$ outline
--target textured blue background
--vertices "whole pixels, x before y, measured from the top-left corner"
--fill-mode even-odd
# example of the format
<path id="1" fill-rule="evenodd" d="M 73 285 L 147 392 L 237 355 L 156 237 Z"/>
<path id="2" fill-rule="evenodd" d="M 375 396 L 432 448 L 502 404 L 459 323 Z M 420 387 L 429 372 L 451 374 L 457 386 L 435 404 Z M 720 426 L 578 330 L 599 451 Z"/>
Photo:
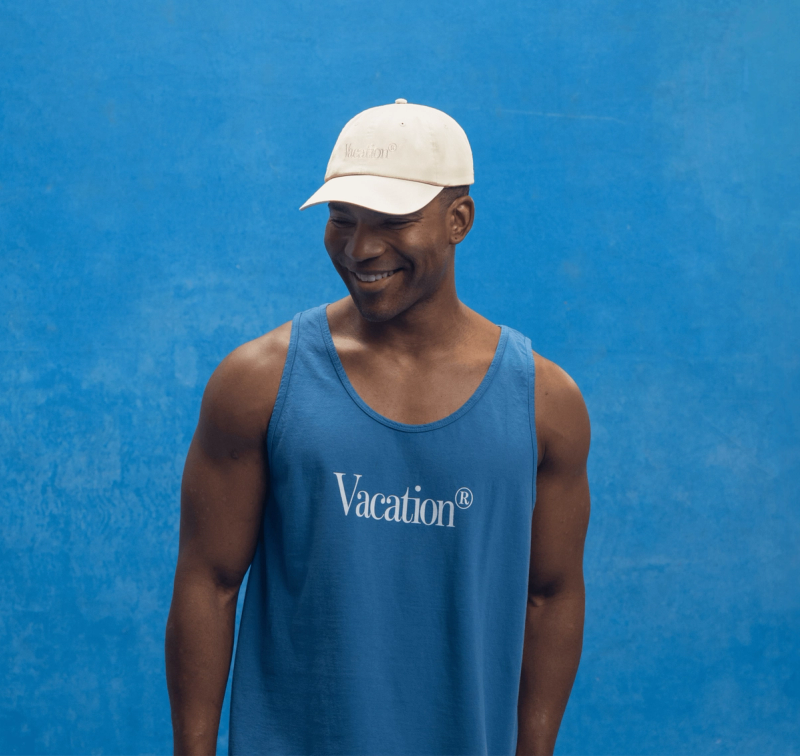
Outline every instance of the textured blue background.
<path id="1" fill-rule="evenodd" d="M 476 164 L 477 225 L 457 254 L 459 295 L 473 308 L 532 337 L 534 348 L 569 371 L 584 392 L 594 426 L 590 470 L 594 507 L 586 554 L 588 604 L 585 651 L 556 752 L 562 754 L 800 754 L 800 564 L 800 325 L 798 316 L 800 216 L 800 7 L 794 0 L 617 2 L 329 2 L 0 0 L 0 250 L 2 254 L 0 409 L 0 681 L 0 752 L 9 754 L 168 753 L 171 745 L 162 642 L 177 546 L 179 481 L 205 381 L 224 354 L 306 308 L 346 294 L 322 247 L 325 210 L 296 211 L 321 180 L 333 141 L 346 120 L 361 109 L 403 97 L 448 111 L 471 138 Z"/>

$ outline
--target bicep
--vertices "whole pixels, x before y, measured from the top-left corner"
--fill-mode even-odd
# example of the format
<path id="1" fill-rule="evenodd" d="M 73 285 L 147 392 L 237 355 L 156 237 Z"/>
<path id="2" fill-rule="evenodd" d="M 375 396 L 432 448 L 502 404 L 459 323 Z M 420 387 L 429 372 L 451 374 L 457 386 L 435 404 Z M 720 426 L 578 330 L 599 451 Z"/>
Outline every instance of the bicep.
<path id="1" fill-rule="evenodd" d="M 185 568 L 209 578 L 221 587 L 238 587 L 252 559 L 257 543 L 263 504 L 268 482 L 268 473 L 261 452 L 239 450 L 236 457 L 223 458 L 211 453 L 201 440 L 202 429 L 198 428 L 187 455 L 181 489 L 181 515 L 179 560 Z"/>
<path id="2" fill-rule="evenodd" d="M 264 440 L 280 374 L 280 361 L 260 358 L 261 352 L 240 348 L 222 362 L 210 379 L 203 396 L 198 424 L 187 455 L 181 487 L 181 509 L 179 569 L 215 583 L 220 588 L 237 589 L 251 561 L 257 544 L 263 505 L 268 485 L 268 471 Z"/>
<path id="3" fill-rule="evenodd" d="M 537 482 L 537 498 L 532 521 L 529 593 L 546 597 L 555 593 L 582 585 L 583 575 L 582 568 L 584 541 L 589 519 L 590 501 L 588 480 L 585 471 L 582 475 L 566 478 L 540 472 Z"/>
<path id="4" fill-rule="evenodd" d="M 530 595 L 545 598 L 563 591 L 583 590 L 583 552 L 590 511 L 590 495 L 586 464 L 589 450 L 590 430 L 588 413 L 580 392 L 572 379 L 554 364 L 550 370 L 549 385 L 544 388 L 541 400 L 544 433 L 546 437 L 544 458 L 537 472 L 536 499 L 532 520 L 529 589 Z"/>

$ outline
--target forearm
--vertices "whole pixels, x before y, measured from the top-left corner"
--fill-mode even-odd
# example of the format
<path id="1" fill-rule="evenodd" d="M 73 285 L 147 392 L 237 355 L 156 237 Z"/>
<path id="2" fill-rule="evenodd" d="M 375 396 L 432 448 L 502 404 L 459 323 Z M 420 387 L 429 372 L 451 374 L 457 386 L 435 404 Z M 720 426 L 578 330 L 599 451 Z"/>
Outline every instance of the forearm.
<path id="1" fill-rule="evenodd" d="M 549 756 L 553 751 L 561 721 L 573 684 L 581 655 L 584 617 L 584 593 L 582 589 L 560 593 L 548 598 L 528 601 L 520 690 L 518 706 L 518 726 L 517 756 Z"/>
<path id="2" fill-rule="evenodd" d="M 230 666 L 234 638 L 237 589 L 222 589 L 211 580 L 191 575 L 179 567 L 176 576 L 174 593 L 167 626 L 165 644 L 167 680 L 172 713 L 174 752 L 177 756 L 206 756 L 215 754 L 220 715 Z"/>

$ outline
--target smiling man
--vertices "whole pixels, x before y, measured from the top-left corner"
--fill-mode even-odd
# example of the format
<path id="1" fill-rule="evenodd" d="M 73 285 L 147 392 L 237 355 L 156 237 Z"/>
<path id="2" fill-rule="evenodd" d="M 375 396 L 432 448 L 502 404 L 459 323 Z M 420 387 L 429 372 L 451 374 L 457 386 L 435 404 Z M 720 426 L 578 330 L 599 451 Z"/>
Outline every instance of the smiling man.
<path id="1" fill-rule="evenodd" d="M 474 220 L 472 153 L 466 135 L 454 120 L 439 110 L 399 101 L 360 113 L 345 126 L 335 145 L 322 187 L 302 206 L 329 203 L 324 245 L 350 296 L 299 313 L 289 322 L 232 352 L 215 371 L 206 387 L 182 482 L 180 548 L 165 645 L 176 754 L 213 754 L 233 645 L 236 600 L 243 577 L 250 567 L 232 682 L 230 749 L 231 754 L 551 754 L 579 663 L 584 618 L 583 550 L 590 500 L 586 469 L 590 440 L 589 418 L 580 391 L 564 371 L 532 350 L 530 339 L 511 327 L 492 323 L 457 299 L 454 254 Z"/>

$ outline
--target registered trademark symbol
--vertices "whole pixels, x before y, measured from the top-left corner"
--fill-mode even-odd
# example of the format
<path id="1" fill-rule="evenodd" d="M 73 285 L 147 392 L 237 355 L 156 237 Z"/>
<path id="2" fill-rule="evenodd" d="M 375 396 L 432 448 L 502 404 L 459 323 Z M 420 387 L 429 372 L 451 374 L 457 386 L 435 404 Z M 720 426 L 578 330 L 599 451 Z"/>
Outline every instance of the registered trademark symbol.
<path id="1" fill-rule="evenodd" d="M 464 509 L 468 508 L 472 503 L 473 499 L 473 495 L 470 489 L 465 487 L 462 487 L 457 490 L 455 497 L 455 501 L 458 507 Z"/>

